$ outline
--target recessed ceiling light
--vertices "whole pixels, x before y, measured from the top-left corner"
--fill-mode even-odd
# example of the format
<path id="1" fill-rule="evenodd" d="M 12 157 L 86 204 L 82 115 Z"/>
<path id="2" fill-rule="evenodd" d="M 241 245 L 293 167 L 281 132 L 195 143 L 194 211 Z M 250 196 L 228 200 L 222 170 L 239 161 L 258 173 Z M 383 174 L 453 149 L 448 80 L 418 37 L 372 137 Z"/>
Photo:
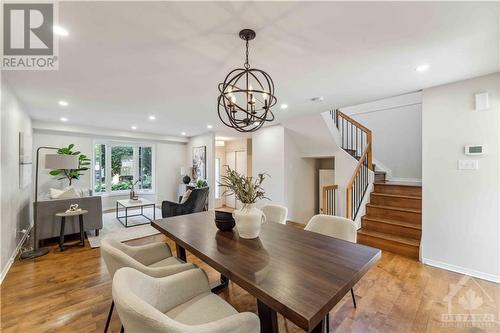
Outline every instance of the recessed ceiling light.
<path id="1" fill-rule="evenodd" d="M 181 135 L 185 136 L 186 134 L 186 132 L 181 132 Z"/>
<path id="2" fill-rule="evenodd" d="M 147 118 L 149 118 L 149 120 L 154 120 L 157 118 L 153 115 L 151 115 Z"/>
<path id="3" fill-rule="evenodd" d="M 131 126 L 132 131 L 133 130 L 136 130 L 138 128 L 135 126 Z"/>
<path id="4" fill-rule="evenodd" d="M 209 124 L 210 125 L 207 125 L 208 130 L 209 129 L 212 129 L 213 127 L 213 126 Z"/>
<path id="5" fill-rule="evenodd" d="M 280 108 L 281 106 L 281 110 L 282 108 L 283 110 L 288 108 L 288 105 L 286 104 L 281 104 Z"/>
<path id="6" fill-rule="evenodd" d="M 69 121 L 67 120 L 69 119 L 65 117 L 61 117 L 60 120 L 60 121 L 65 122 Z"/>
<path id="7" fill-rule="evenodd" d="M 64 36 L 68 36 L 69 34 L 68 30 L 60 26 L 56 25 L 55 25 L 53 27 L 53 32 L 57 35 Z"/>
<path id="8" fill-rule="evenodd" d="M 58 104 L 61 106 L 68 106 L 68 102 L 63 100 L 59 100 L 61 101 L 58 101 Z"/>
<path id="9" fill-rule="evenodd" d="M 419 65 L 415 70 L 418 72 L 422 72 L 426 71 L 431 67 L 427 64 L 421 64 L 423 65 Z"/>

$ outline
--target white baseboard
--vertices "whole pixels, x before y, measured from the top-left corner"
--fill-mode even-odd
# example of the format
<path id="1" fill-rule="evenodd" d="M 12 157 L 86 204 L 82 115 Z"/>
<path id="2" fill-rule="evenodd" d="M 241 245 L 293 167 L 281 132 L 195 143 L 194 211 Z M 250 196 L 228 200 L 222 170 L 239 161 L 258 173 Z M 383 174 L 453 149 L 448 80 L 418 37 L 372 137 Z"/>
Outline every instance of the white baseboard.
<path id="1" fill-rule="evenodd" d="M 463 274 L 500 284 L 500 276 L 482 272 L 467 268 L 434 260 L 422 258 L 422 263 L 431 266 Z"/>
<path id="2" fill-rule="evenodd" d="M 6 265 L 3 269 L 0 275 L 0 285 L 2 284 L 5 277 L 10 269 L 16 258 L 20 250 L 22 245 L 26 240 L 31 231 L 31 225 L 28 230 L 23 236 L 13 252 Z"/>

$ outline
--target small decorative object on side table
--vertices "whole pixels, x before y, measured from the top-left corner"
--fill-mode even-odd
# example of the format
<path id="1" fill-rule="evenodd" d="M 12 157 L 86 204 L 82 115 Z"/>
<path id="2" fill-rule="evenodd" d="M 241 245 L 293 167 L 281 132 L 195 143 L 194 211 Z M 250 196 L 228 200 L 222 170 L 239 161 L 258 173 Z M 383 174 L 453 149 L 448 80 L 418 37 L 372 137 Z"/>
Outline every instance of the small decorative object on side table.
<path id="1" fill-rule="evenodd" d="M 138 200 L 139 197 L 138 196 L 135 191 L 135 185 L 140 181 L 138 180 L 136 181 L 132 184 L 132 185 L 129 196 L 130 200 L 134 200 L 134 201 Z"/>
<path id="2" fill-rule="evenodd" d="M 85 239 L 84 232 L 83 219 L 83 215 L 87 214 L 89 211 L 78 208 L 78 205 L 71 205 L 69 210 L 62 212 L 56 214 L 57 217 L 61 217 L 60 236 L 59 245 L 61 252 L 64 251 L 64 237 L 65 229 L 66 217 L 71 217 L 78 216 L 79 220 L 80 241 L 79 245 L 83 247 L 85 246 L 84 239 Z"/>

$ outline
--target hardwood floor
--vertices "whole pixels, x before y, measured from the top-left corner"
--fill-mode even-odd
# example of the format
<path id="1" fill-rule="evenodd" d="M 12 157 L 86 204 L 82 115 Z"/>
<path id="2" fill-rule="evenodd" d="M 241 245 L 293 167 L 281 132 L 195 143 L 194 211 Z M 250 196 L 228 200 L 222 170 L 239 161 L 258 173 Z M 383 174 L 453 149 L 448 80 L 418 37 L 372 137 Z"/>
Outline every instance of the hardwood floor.
<path id="1" fill-rule="evenodd" d="M 357 300 L 358 308 L 354 310 L 349 293 L 330 313 L 330 328 L 336 332 L 499 332 L 500 285 L 478 279 L 467 279 L 462 275 L 424 265 L 411 259 L 384 251 L 378 264 L 370 270 L 354 288 Z M 102 332 L 111 300 L 111 282 L 99 250 L 90 248 L 87 242 L 86 248 L 70 247 L 61 254 L 55 244 L 48 255 L 35 260 L 15 262 L 1 286 L 1 332 Z M 451 283 L 457 284 L 461 279 L 466 281 L 463 293 L 473 291 L 483 302 L 478 310 L 471 313 L 489 313 L 494 315 L 495 322 L 487 327 L 468 327 L 464 325 L 444 325 L 440 317 L 448 311 L 447 297 Z M 256 311 L 255 299 L 231 281 L 229 288 L 220 294 L 239 311 Z M 211 280 L 216 280 L 219 274 L 188 252 L 188 261 L 195 263 L 207 271 Z M 280 332 L 303 332 L 289 321 L 285 321 L 279 316 Z M 157 235 L 127 242 L 131 245 L 166 240 L 165 236 Z M 466 313 L 459 300 L 463 295 L 459 293 L 452 301 L 452 313 Z M 111 325 L 110 332 L 119 332 L 120 322 L 115 311 Z M 174 251 L 175 247 L 171 241 L 167 241 Z"/>

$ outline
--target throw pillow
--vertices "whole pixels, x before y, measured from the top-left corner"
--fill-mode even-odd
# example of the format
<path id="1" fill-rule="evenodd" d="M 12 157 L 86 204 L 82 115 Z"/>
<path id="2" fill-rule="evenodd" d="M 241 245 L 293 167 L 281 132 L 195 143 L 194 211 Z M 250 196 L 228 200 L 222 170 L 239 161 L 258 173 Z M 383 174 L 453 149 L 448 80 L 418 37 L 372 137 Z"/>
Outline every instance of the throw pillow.
<path id="1" fill-rule="evenodd" d="M 53 199 L 70 199 L 79 198 L 80 196 L 77 192 L 74 187 L 70 186 L 69 186 L 62 190 L 60 190 L 51 188 L 50 191 L 50 197 Z"/>
<path id="2" fill-rule="evenodd" d="M 187 190 L 184 194 L 181 200 L 180 204 L 184 204 L 188 199 L 192 192 L 192 190 Z"/>

